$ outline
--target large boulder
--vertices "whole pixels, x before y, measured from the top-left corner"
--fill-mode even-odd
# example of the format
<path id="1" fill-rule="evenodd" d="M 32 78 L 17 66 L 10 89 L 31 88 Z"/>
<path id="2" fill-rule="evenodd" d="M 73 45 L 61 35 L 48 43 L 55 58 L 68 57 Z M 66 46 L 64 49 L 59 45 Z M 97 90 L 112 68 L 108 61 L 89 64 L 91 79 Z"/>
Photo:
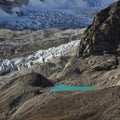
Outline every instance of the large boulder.
<path id="1" fill-rule="evenodd" d="M 84 33 L 77 51 L 77 55 L 78 57 L 83 56 L 87 56 L 93 54 L 101 54 L 105 52 L 112 53 L 120 53 L 120 0 L 119 1 L 113 4 L 107 8 L 97 13 L 92 24 L 93 25 L 90 25 Z"/>

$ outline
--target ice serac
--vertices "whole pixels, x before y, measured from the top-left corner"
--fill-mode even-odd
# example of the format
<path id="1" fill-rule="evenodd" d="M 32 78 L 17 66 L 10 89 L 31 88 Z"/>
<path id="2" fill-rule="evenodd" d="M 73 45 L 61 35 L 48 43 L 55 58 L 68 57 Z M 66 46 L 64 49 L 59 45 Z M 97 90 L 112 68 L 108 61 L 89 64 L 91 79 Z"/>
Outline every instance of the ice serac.
<path id="1" fill-rule="evenodd" d="M 91 24 L 94 14 L 98 11 L 112 3 L 118 0 L 15 0 L 3 1 L 5 0 L 0 0 L 0 28 L 5 28 L 21 30 L 26 29 L 35 29 L 33 30 L 41 29 L 56 28 L 63 29 L 67 29 L 71 28 L 72 29 L 76 28 L 80 28 L 88 26 L 90 24 Z"/>
<path id="2" fill-rule="evenodd" d="M 57 47 L 53 47 L 48 49 L 49 50 L 40 50 L 34 53 L 34 55 L 30 55 L 26 57 L 18 58 L 14 58 L 10 60 L 6 59 L 0 59 L 0 75 L 4 75 L 12 71 L 16 70 L 20 70 L 24 68 L 29 68 L 31 67 L 35 64 L 48 62 L 52 61 L 53 58 L 65 56 L 68 54 L 69 54 L 69 53 L 72 47 L 72 51 L 76 50 L 77 47 L 79 43 L 79 40 L 75 40 L 77 41 L 73 41 L 66 44 L 61 45 Z"/>
<path id="3" fill-rule="evenodd" d="M 92 24 L 93 25 L 90 25 L 84 33 L 84 34 L 80 43 L 79 48 L 78 46 L 77 56 L 87 56 L 93 54 L 101 54 L 105 52 L 109 53 L 113 53 L 120 54 L 120 21 L 120 0 L 119 1 L 113 4 L 107 8 L 101 11 L 96 15 Z"/>

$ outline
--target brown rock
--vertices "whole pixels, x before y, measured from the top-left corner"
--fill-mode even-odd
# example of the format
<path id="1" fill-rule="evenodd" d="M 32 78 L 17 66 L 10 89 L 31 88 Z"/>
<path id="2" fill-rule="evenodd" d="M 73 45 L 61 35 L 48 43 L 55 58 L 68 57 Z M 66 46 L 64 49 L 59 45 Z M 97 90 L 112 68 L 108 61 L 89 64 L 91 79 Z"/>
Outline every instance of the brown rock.
<path id="1" fill-rule="evenodd" d="M 114 53 L 120 53 L 120 35 L 119 36 L 120 32 L 120 0 L 119 1 L 113 4 L 107 8 L 101 11 L 96 15 L 92 24 L 93 25 L 90 25 L 84 33 L 77 51 L 77 55 L 78 57 L 83 56 L 87 56 L 91 54 L 102 54 L 103 52 Z"/>

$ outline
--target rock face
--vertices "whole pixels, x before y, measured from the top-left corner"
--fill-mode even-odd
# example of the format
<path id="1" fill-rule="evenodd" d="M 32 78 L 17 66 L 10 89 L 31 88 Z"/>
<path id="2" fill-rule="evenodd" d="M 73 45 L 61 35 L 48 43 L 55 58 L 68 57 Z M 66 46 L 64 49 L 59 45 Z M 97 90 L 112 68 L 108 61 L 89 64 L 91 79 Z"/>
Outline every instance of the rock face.
<path id="1" fill-rule="evenodd" d="M 78 57 L 83 56 L 87 56 L 91 54 L 102 54 L 103 52 L 116 53 L 120 53 L 120 20 L 120 0 L 119 1 L 113 4 L 107 8 L 103 10 L 98 13 L 97 14 L 94 19 L 93 23 L 88 28 L 85 32 L 81 40 L 80 44 L 78 48 L 77 55 Z"/>

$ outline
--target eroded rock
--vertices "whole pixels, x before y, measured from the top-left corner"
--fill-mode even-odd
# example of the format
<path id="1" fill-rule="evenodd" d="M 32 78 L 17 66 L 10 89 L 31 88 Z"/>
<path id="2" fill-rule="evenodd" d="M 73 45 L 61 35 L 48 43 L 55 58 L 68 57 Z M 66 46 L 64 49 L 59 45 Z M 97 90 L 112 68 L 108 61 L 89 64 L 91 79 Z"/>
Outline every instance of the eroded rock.
<path id="1" fill-rule="evenodd" d="M 78 48 L 77 55 L 78 57 L 83 56 L 87 56 L 91 54 L 95 54 L 110 53 L 120 53 L 120 20 L 120 1 L 118 1 L 107 8 L 101 11 L 96 15 L 92 24 L 92 25 L 89 26 L 86 31 L 85 31 L 79 46 Z"/>

